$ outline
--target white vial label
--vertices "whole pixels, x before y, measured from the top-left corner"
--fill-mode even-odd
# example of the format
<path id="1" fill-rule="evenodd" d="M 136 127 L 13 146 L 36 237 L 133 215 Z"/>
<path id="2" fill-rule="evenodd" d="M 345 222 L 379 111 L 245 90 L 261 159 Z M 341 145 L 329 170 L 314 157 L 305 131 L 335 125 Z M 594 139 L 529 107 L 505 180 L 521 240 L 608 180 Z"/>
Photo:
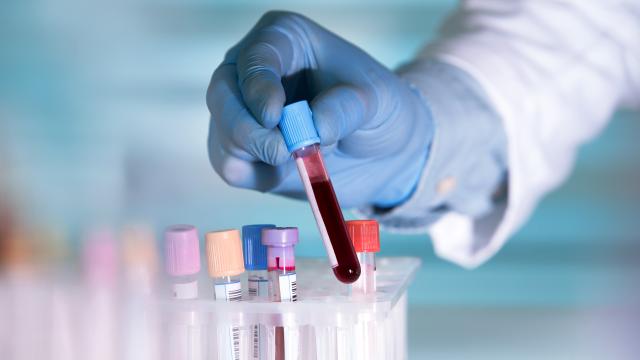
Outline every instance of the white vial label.
<path id="1" fill-rule="evenodd" d="M 248 294 L 251 299 L 257 298 L 261 298 L 268 299 L 268 279 L 248 279 Z"/>
<path id="2" fill-rule="evenodd" d="M 241 290 L 241 284 L 239 280 L 234 282 L 221 284 L 215 284 L 214 288 L 215 296 L 215 300 L 237 301 L 241 300 L 242 291 Z"/>
<path id="3" fill-rule="evenodd" d="M 251 326 L 252 345 L 252 359 L 256 360 L 267 359 L 267 338 L 264 326 L 257 324 Z M 248 295 L 250 299 L 269 299 L 269 282 L 268 278 L 258 277 L 260 276 L 248 277 Z"/>
<path id="4" fill-rule="evenodd" d="M 241 301 L 242 292 L 241 281 L 236 281 L 234 282 L 214 285 L 215 300 L 237 301 Z M 240 332 L 238 327 L 232 325 L 223 337 L 220 342 L 223 348 L 229 349 L 230 353 L 230 359 L 236 360 L 240 360 Z"/>
<path id="5" fill-rule="evenodd" d="M 291 273 L 283 275 L 279 275 L 278 281 L 279 287 L 280 301 L 297 301 L 297 292 L 296 273 Z"/>
<path id="6" fill-rule="evenodd" d="M 178 299 L 182 299 L 184 300 L 189 299 L 193 299 L 197 298 L 198 294 L 198 286 L 197 281 L 186 283 L 177 283 L 172 285 L 173 298 Z"/>

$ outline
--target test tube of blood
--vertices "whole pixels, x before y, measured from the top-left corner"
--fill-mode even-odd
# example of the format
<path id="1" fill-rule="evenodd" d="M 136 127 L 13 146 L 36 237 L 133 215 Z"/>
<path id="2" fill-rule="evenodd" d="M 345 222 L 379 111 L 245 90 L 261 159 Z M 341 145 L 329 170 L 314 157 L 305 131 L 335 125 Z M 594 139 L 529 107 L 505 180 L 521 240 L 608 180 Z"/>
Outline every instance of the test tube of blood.
<path id="1" fill-rule="evenodd" d="M 165 232 L 165 270 L 171 280 L 171 295 L 175 300 L 184 301 L 198 298 L 198 285 L 197 276 L 200 270 L 200 256 L 198 232 L 195 227 L 188 225 L 175 225 L 168 228 Z M 167 342 L 168 349 L 166 355 L 168 360 L 199 360 L 205 358 L 205 348 L 203 328 L 197 313 L 193 311 L 187 311 L 178 315 L 170 320 Z"/>
<path id="2" fill-rule="evenodd" d="M 271 300 L 276 302 L 293 301 L 297 301 L 297 288 L 295 266 L 295 256 L 294 247 L 298 242 L 298 229 L 294 227 L 285 227 L 281 228 L 267 228 L 262 230 L 262 242 L 267 248 L 267 262 L 270 280 L 270 284 L 269 288 Z M 297 341 L 297 335 L 294 330 L 286 337 L 290 340 L 285 344 L 285 331 L 284 327 L 275 327 L 275 359 L 278 360 L 293 358 L 298 358 L 296 351 Z"/>
<path id="3" fill-rule="evenodd" d="M 360 266 L 347 232 L 344 219 L 331 182 L 325 167 L 319 144 L 320 140 L 314 125 L 311 110 L 306 101 L 300 101 L 284 107 L 279 127 L 288 149 L 293 155 L 319 230 L 327 252 L 334 273 L 337 279 L 344 283 L 354 283 L 360 275 Z"/>
<path id="4" fill-rule="evenodd" d="M 262 234 L 262 230 L 266 228 L 275 228 L 275 225 L 269 224 L 259 224 L 255 225 L 247 225 L 242 227 L 242 232 L 244 263 L 248 276 L 248 295 L 249 299 L 258 300 L 269 300 L 268 288 L 269 282 L 267 268 L 267 247 L 261 243 Z M 251 327 L 253 346 L 252 360 L 261 360 L 267 358 L 267 330 L 264 325 L 255 324 Z"/>
<path id="5" fill-rule="evenodd" d="M 242 300 L 242 289 L 240 275 L 245 271 L 240 234 L 238 230 L 233 229 L 212 232 L 208 232 L 205 236 L 209 275 L 214 280 L 214 295 L 216 301 L 238 301 Z M 233 325 L 227 327 L 223 326 L 218 328 L 218 359 L 239 360 L 246 357 L 241 355 L 240 327 Z"/>
<path id="6" fill-rule="evenodd" d="M 379 227 L 377 221 L 373 220 L 354 220 L 346 222 L 347 228 L 361 266 L 362 273 L 359 279 L 352 286 L 354 293 L 363 294 L 372 294 L 376 292 L 375 259 L 375 253 L 379 252 L 380 248 L 379 233 Z"/>

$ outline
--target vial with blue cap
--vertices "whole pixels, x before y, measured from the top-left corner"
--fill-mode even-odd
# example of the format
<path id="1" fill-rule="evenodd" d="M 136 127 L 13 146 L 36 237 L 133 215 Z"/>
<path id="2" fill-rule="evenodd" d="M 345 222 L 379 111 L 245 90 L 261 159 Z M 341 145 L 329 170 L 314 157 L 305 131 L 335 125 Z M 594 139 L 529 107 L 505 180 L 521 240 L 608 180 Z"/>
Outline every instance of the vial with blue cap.
<path id="1" fill-rule="evenodd" d="M 251 300 L 260 300 L 264 301 L 269 300 L 269 276 L 267 270 L 267 247 L 262 244 L 262 230 L 275 228 L 276 226 L 272 224 L 251 224 L 242 227 L 242 235 L 244 262 L 245 268 L 247 272 L 248 292 L 248 298 Z M 268 335 L 268 331 L 265 325 L 257 324 L 251 325 L 251 331 L 254 351 L 251 360 L 262 360 L 268 358 L 268 346 L 267 341 Z"/>
<path id="2" fill-rule="evenodd" d="M 272 224 L 255 224 L 251 225 L 246 225 L 242 227 L 242 234 L 244 262 L 245 268 L 247 272 L 248 288 L 248 299 L 268 299 L 268 286 L 267 257 L 267 250 L 266 246 L 262 244 L 261 239 L 262 230 L 268 228 L 275 228 L 276 226 Z"/>
<path id="3" fill-rule="evenodd" d="M 283 136 L 288 149 L 294 158 L 322 239 L 325 246 L 332 269 L 337 279 L 344 283 L 352 283 L 359 279 L 361 268 L 352 243 L 349 237 L 343 216 L 329 176 L 326 170 L 320 148 L 320 140 L 313 122 L 312 113 L 307 101 L 300 101 L 284 107 L 281 119 L 278 125 Z"/>

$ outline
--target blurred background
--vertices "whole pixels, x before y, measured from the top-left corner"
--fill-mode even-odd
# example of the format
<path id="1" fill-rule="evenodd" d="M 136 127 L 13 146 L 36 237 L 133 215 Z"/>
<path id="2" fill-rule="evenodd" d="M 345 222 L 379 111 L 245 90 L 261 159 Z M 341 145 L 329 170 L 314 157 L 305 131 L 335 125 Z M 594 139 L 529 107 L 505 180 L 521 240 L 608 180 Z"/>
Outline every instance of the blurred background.
<path id="1" fill-rule="evenodd" d="M 301 227 L 302 241 L 297 250 L 300 256 L 325 256 L 308 204 L 255 192 L 230 188 L 210 168 L 206 148 L 209 119 L 204 97 L 211 74 L 229 48 L 243 36 L 266 10 L 277 9 L 299 11 L 359 46 L 391 68 L 409 60 L 431 37 L 457 2 L 449 0 L 420 1 L 344 0 L 317 1 L 197 0 L 112 1 L 100 3 L 61 0 L 5 1 L 0 7 L 0 262 L 4 271 L 36 262 L 73 265 L 85 232 L 96 227 L 120 228 L 132 223 L 147 225 L 159 233 L 167 224 L 191 223 L 203 231 L 265 222 Z M 423 265 L 409 293 L 409 350 L 411 359 L 437 358 L 631 358 L 638 353 L 638 295 L 640 291 L 640 143 L 635 139 L 640 132 L 640 114 L 620 111 L 597 140 L 583 147 L 570 180 L 543 201 L 529 222 L 492 261 L 470 272 L 435 257 L 428 236 L 383 233 L 383 256 L 421 256 Z"/>

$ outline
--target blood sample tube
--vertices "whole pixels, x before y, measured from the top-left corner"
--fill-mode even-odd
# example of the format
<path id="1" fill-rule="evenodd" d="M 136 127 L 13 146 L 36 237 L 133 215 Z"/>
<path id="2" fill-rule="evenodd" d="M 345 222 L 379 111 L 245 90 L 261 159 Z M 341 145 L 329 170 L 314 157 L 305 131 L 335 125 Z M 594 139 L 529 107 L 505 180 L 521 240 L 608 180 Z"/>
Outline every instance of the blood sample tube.
<path id="1" fill-rule="evenodd" d="M 171 282 L 171 292 L 174 299 L 178 301 L 184 301 L 198 298 L 198 285 L 197 276 L 200 270 L 200 256 L 198 232 L 195 227 L 188 225 L 175 225 L 168 228 L 165 232 L 165 268 Z M 206 326 L 206 322 L 200 314 L 192 310 L 187 310 L 170 317 L 166 344 L 166 358 L 170 360 L 200 360 L 205 358 L 206 352 L 206 345 L 204 337 Z"/>
<path id="2" fill-rule="evenodd" d="M 269 291 L 271 300 L 276 302 L 297 301 L 297 287 L 295 267 L 295 256 L 294 247 L 298 242 L 298 229 L 294 227 L 286 227 L 282 228 L 268 228 L 262 230 L 262 242 L 267 248 L 267 262 L 270 281 Z M 286 336 L 284 327 L 278 326 L 275 329 L 275 360 L 294 359 L 298 358 L 297 350 L 298 334 L 296 330 L 289 331 Z M 285 335 L 288 340 L 285 344 Z"/>
<path id="3" fill-rule="evenodd" d="M 241 281 L 239 276 L 244 272 L 244 265 L 240 235 L 238 230 L 233 229 L 212 232 L 208 232 L 205 236 L 206 242 L 206 250 L 208 262 L 208 271 L 210 276 L 214 281 L 214 295 L 216 301 L 238 301 L 242 300 L 242 290 Z M 245 358 L 241 353 L 242 342 L 240 336 L 240 328 L 232 324 L 227 325 L 223 324 L 218 329 L 218 355 L 217 359 L 239 360 Z"/>
<path id="4" fill-rule="evenodd" d="M 373 220 L 354 220 L 346 222 L 347 228 L 355 249 L 362 271 L 360 278 L 352 286 L 354 293 L 363 294 L 370 294 L 375 293 L 376 289 L 375 264 L 375 253 L 379 252 L 380 248 L 379 233 L 379 227 L 377 221 Z"/>
<path id="5" fill-rule="evenodd" d="M 344 219 L 333 188 L 331 181 L 325 168 L 319 145 L 320 141 L 314 125 L 310 108 L 306 101 L 300 101 L 284 107 L 279 127 L 288 149 L 293 155 L 319 230 L 325 246 L 332 268 L 337 279 L 344 283 L 354 283 L 360 275 L 360 266 L 347 232 Z"/>

